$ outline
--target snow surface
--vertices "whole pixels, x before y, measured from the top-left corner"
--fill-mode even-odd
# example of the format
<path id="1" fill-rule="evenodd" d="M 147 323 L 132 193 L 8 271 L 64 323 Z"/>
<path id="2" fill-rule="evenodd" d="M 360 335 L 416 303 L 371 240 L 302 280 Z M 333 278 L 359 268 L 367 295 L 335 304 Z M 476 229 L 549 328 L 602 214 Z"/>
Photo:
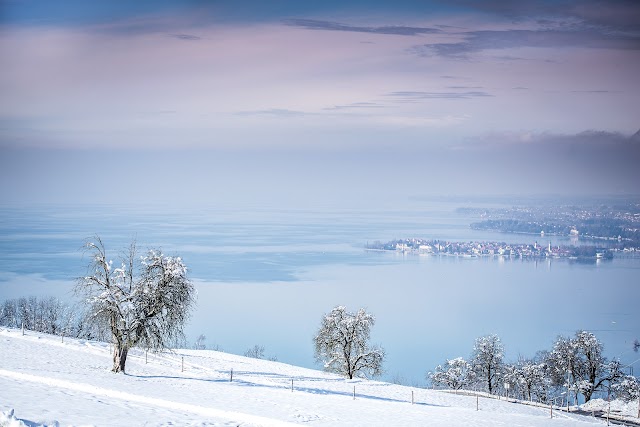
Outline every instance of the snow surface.
<path id="1" fill-rule="evenodd" d="M 299 425 L 330 426 L 502 426 L 576 426 L 603 425 L 602 420 L 554 411 L 554 419 L 549 418 L 549 408 L 533 407 L 495 399 L 479 398 L 479 411 L 476 411 L 476 397 L 365 380 L 350 380 L 323 372 L 208 350 L 179 350 L 159 355 L 149 354 L 147 364 L 143 350 L 131 350 L 127 363 L 127 374 L 111 373 L 110 347 L 106 343 L 69 339 L 27 331 L 24 337 L 20 330 L 0 329 L 0 426 L 69 425 L 123 426 L 140 425 L 237 426 L 276 426 Z M 228 381 L 233 368 L 233 382 Z M 415 404 L 410 404 L 413 391 Z"/>

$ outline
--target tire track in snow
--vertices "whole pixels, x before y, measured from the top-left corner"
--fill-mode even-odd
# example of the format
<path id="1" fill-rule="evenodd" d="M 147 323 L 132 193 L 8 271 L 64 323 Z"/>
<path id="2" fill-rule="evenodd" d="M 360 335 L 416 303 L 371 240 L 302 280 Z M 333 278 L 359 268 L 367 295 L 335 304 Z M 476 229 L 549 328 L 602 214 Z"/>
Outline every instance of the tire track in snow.
<path id="1" fill-rule="evenodd" d="M 38 383 L 53 387 L 67 389 L 95 395 L 161 407 L 168 409 L 189 412 L 208 417 L 220 418 L 236 422 L 245 422 L 254 425 L 269 427 L 277 427 L 298 426 L 298 424 L 288 422 L 244 413 L 223 410 L 144 396 L 98 387 L 87 384 L 79 383 L 5 370 L 0 369 L 0 376 L 17 380 Z"/>

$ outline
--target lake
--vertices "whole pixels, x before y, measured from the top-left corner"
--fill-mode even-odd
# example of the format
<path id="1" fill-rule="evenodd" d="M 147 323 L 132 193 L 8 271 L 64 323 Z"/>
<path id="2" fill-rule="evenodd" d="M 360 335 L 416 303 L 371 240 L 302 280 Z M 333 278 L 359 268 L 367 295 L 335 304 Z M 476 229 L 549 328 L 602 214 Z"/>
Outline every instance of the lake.
<path id="1" fill-rule="evenodd" d="M 499 334 L 505 346 L 507 359 L 514 362 L 520 355 L 532 358 L 537 350 L 550 349 L 557 335 L 572 335 L 578 328 L 592 331 L 604 344 L 607 355 L 638 366 L 639 354 L 632 351 L 633 340 L 640 337 L 640 259 L 617 259 L 582 264 L 565 260 L 529 260 L 494 258 L 469 259 L 364 251 L 367 242 L 413 237 L 449 240 L 487 240 L 513 243 L 568 244 L 567 238 L 504 234 L 469 229 L 469 225 L 475 218 L 458 214 L 455 208 L 471 204 L 447 201 L 413 201 L 397 206 L 350 209 L 324 207 L 309 209 L 186 207 L 51 206 L 0 208 L 0 299 L 31 295 L 53 295 L 71 302 L 74 278 L 85 273 L 88 259 L 80 251 L 85 238 L 99 234 L 114 258 L 134 237 L 142 249 L 160 247 L 166 254 L 182 256 L 198 289 L 198 303 L 186 330 L 189 345 L 201 334 L 206 334 L 206 345 L 239 354 L 256 344 L 265 346 L 266 356 L 275 356 L 280 361 L 308 367 L 319 367 L 314 363 L 312 338 L 324 313 L 341 304 L 354 311 L 363 306 L 377 317 L 371 339 L 387 349 L 386 379 L 402 380 L 408 384 L 423 384 L 425 373 L 447 358 L 470 355 L 475 337 L 492 333 Z"/>

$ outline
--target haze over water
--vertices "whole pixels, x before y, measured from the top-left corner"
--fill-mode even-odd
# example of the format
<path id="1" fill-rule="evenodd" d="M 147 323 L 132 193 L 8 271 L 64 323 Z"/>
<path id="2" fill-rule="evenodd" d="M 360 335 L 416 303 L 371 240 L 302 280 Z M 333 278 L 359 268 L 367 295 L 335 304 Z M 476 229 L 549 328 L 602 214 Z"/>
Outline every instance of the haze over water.
<path id="1" fill-rule="evenodd" d="M 557 335 L 572 335 L 578 328 L 593 331 L 605 344 L 606 354 L 628 363 L 635 360 L 631 342 L 637 337 L 640 318 L 638 311 L 640 259 L 620 259 L 585 264 L 561 260 L 531 260 L 488 258 L 467 259 L 364 251 L 367 241 L 412 237 L 449 240 L 481 240 L 565 244 L 561 238 L 504 234 L 471 230 L 467 225 L 474 219 L 455 213 L 461 202 L 413 201 L 400 210 L 290 210 L 270 209 L 234 210 L 202 208 L 180 213 L 169 209 L 124 209 L 116 207 L 64 207 L 1 209 L 0 297 L 5 298 L 33 295 L 53 295 L 72 302 L 73 278 L 84 273 L 87 262 L 80 249 L 84 238 L 99 232 L 114 260 L 134 236 L 142 247 L 161 247 L 166 253 L 182 255 L 198 288 L 198 305 L 186 329 L 188 345 L 192 345 L 198 335 L 206 334 L 208 346 L 239 354 L 256 344 L 265 346 L 266 354 L 287 363 L 320 368 L 314 364 L 312 340 L 322 315 L 338 304 L 354 310 L 364 306 L 377 317 L 372 339 L 387 349 L 386 377 L 422 385 L 425 373 L 447 358 L 470 356 L 474 338 L 494 332 L 502 338 L 511 362 L 521 356 L 533 357 L 538 350 L 550 349 Z"/>

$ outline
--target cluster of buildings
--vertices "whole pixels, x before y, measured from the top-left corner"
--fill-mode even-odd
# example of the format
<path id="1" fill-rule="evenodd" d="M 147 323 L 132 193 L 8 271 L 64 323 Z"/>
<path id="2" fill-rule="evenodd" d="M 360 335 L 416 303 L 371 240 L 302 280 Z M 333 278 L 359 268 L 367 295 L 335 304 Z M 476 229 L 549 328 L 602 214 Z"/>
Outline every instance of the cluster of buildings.
<path id="1" fill-rule="evenodd" d="M 552 246 L 550 242 L 546 245 L 532 244 L 509 244 L 502 242 L 454 242 L 438 240 L 430 240 L 413 238 L 397 240 L 385 243 L 368 244 L 366 249 L 394 251 L 405 253 L 413 253 L 421 255 L 443 255 L 469 257 L 490 256 L 497 256 L 531 258 L 545 258 L 549 257 L 558 258 L 612 258 L 614 253 L 610 250 L 593 246 Z"/>

